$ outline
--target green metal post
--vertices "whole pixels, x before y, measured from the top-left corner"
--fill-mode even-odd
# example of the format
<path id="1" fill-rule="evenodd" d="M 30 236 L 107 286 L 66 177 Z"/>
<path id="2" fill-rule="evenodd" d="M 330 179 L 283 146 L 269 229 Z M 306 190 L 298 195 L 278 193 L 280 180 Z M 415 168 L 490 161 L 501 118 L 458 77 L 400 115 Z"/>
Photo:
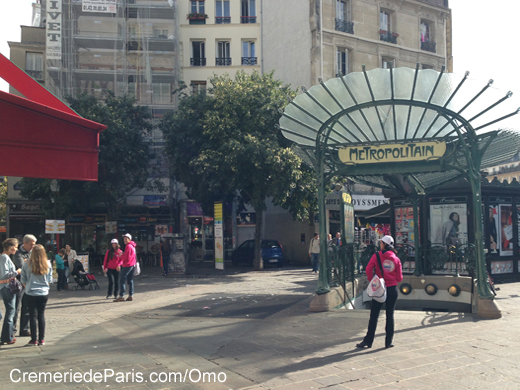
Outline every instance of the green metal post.
<path id="1" fill-rule="evenodd" d="M 316 293 L 319 295 L 330 292 L 330 288 L 328 280 L 328 276 L 330 271 L 328 266 L 327 251 L 326 220 L 325 189 L 324 161 L 321 148 L 316 153 L 319 162 L 317 175 L 318 177 L 318 196 L 319 218 L 320 249 L 319 277 Z"/>
<path id="2" fill-rule="evenodd" d="M 415 275 L 418 276 L 424 274 L 423 260 L 421 256 L 421 251 L 419 237 L 419 218 L 418 207 L 419 199 L 416 195 L 413 198 L 413 206 L 414 228 L 414 235 L 415 257 Z"/>

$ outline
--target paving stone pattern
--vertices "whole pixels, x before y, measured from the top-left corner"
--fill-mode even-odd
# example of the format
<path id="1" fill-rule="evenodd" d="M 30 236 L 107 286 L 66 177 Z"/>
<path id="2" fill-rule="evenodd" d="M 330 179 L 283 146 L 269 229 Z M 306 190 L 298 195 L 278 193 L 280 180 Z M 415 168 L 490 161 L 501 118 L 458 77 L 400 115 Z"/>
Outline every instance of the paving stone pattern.
<path id="1" fill-rule="evenodd" d="M 286 267 L 258 272 L 243 268 L 220 271 L 201 269 L 187 277 L 161 277 L 159 269 L 145 270 L 136 280 L 136 293 L 134 302 L 115 303 L 105 298 L 107 281 L 102 275 L 97 276 L 102 290 L 57 292 L 53 287 L 46 313 L 47 326 L 46 345 L 42 347 L 27 347 L 28 338 L 18 338 L 16 345 L 0 347 L 0 389 L 175 389 L 184 390 L 273 389 L 282 390 L 329 389 L 520 389 L 520 342 L 517 336 L 520 332 L 520 283 L 502 284 L 497 299 L 503 311 L 503 319 L 486 321 L 473 314 L 396 311 L 395 349 L 384 349 L 384 314 L 382 314 L 373 348 L 359 351 L 355 346 L 365 334 L 369 313 L 365 310 L 340 310 L 324 313 L 310 313 L 308 308 L 318 277 L 304 268 Z M 80 381 L 25 383 L 12 381 L 21 379 L 23 372 L 80 375 Z M 99 383 L 87 382 L 90 373 L 102 375 L 105 371 L 115 376 Z"/>

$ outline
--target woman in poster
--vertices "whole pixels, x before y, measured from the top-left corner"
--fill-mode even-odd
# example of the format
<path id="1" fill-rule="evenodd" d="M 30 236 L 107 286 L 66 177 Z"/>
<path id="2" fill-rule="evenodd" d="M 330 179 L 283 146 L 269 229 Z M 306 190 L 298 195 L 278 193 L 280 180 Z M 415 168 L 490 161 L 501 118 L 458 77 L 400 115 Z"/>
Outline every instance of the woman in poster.
<path id="1" fill-rule="evenodd" d="M 491 253 L 497 253 L 497 234 L 496 221 L 494 216 L 495 212 L 495 208 L 493 207 L 489 207 L 488 229 L 488 233 L 490 237 L 490 247 Z"/>
<path id="2" fill-rule="evenodd" d="M 458 237 L 460 221 L 460 217 L 457 212 L 453 212 L 449 214 L 449 219 L 443 224 L 442 231 L 442 235 L 443 241 L 448 247 L 453 245 L 457 245 L 459 242 L 459 237 Z"/>

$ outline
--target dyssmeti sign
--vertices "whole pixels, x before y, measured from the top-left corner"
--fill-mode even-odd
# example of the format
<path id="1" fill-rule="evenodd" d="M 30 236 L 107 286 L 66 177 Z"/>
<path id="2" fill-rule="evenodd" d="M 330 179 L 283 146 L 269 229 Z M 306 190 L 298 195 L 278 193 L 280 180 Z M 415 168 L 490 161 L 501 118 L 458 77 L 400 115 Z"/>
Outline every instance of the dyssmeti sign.
<path id="1" fill-rule="evenodd" d="M 434 160 L 443 157 L 446 151 L 446 143 L 442 141 L 432 141 L 428 142 L 415 142 L 395 144 L 373 145 L 355 146 L 343 148 L 338 150 L 338 156 L 341 161 L 347 164 L 361 164 L 378 163 L 401 162 L 421 161 L 428 160 Z"/>

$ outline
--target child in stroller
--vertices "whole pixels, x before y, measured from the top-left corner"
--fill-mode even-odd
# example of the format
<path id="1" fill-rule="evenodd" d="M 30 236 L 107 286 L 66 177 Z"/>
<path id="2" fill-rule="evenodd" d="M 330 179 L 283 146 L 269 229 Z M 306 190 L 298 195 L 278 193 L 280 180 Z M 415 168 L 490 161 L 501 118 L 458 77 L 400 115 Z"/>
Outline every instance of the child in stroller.
<path id="1" fill-rule="evenodd" d="M 80 261 L 76 259 L 73 264 L 73 269 L 70 275 L 73 275 L 76 285 L 73 289 L 77 290 L 79 286 L 81 289 L 85 289 L 86 286 L 91 290 L 100 288 L 95 278 L 94 274 L 85 272 L 83 265 Z"/>

